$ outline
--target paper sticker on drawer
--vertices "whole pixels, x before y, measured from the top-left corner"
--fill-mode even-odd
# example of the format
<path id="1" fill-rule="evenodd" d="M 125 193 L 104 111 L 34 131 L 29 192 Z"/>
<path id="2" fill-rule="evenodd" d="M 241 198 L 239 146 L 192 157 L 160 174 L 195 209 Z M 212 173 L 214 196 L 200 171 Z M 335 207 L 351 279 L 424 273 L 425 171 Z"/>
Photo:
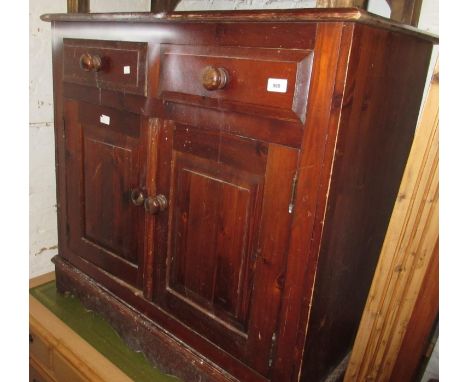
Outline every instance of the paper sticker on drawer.
<path id="1" fill-rule="evenodd" d="M 268 78 L 267 89 L 267 91 L 272 92 L 286 93 L 287 89 L 287 79 Z"/>
<path id="2" fill-rule="evenodd" d="M 110 125 L 110 117 L 106 115 L 100 115 L 100 123 L 103 124 Z"/>
<path id="3" fill-rule="evenodd" d="M 123 67 L 123 73 L 126 74 L 130 74 L 130 66 L 127 65 Z"/>

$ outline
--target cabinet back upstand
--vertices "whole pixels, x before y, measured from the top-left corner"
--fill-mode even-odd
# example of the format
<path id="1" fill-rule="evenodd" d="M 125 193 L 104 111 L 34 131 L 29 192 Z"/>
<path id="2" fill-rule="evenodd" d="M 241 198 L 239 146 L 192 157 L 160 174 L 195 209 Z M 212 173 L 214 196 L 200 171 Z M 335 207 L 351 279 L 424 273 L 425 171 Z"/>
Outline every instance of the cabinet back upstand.
<path id="1" fill-rule="evenodd" d="M 52 21 L 59 255 L 54 258 L 58 290 L 75 293 L 88 307 L 102 313 L 133 348 L 143 351 L 154 364 L 186 381 L 322 381 L 350 351 L 371 282 L 414 133 L 432 48 L 433 38 L 357 9 L 307 10 L 291 11 L 148 14 L 97 14 L 43 15 L 43 20 Z"/>

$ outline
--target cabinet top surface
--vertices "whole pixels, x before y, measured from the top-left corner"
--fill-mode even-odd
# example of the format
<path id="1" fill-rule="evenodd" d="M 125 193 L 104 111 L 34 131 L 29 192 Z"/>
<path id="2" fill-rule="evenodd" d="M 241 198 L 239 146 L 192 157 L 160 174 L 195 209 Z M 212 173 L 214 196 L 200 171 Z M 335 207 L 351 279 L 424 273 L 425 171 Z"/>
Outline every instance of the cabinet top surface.
<path id="1" fill-rule="evenodd" d="M 306 9 L 278 10 L 220 11 L 208 12 L 204 11 L 194 12 L 151 13 L 147 12 L 129 13 L 97 13 L 45 14 L 40 17 L 44 21 L 51 22 L 55 21 L 64 22 L 119 22 L 142 23 L 183 22 L 305 22 L 325 22 L 329 21 L 346 22 L 357 22 L 411 34 L 430 41 L 434 43 L 438 43 L 438 37 L 432 34 L 424 32 L 416 28 L 373 14 L 358 8 L 310 8 Z"/>

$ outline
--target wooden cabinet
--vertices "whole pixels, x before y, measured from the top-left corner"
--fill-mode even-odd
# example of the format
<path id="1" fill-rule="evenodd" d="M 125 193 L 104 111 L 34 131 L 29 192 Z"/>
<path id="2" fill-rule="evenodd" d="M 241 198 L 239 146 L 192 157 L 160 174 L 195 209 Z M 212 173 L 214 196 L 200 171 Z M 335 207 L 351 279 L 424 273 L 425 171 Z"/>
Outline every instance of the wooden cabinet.
<path id="1" fill-rule="evenodd" d="M 58 290 L 74 292 L 89 307 L 103 313 L 134 348 L 144 351 L 155 364 L 187 381 L 321 381 L 349 353 L 360 318 L 412 140 L 432 45 L 432 37 L 355 10 L 310 10 L 261 13 L 176 13 L 164 16 L 144 14 L 94 15 L 47 15 L 42 18 L 53 22 L 53 48 L 59 232 L 59 255 L 55 259 Z"/>

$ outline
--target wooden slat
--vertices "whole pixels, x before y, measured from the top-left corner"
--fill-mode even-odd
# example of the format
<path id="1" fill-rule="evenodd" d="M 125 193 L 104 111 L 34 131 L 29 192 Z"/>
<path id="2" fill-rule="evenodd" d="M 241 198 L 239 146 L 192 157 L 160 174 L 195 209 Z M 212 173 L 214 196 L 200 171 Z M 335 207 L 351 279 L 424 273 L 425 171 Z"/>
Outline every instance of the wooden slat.
<path id="1" fill-rule="evenodd" d="M 386 381 L 390 378 L 401 345 L 432 254 L 438 238 L 438 75 L 438 64 L 433 75 L 429 93 L 417 131 L 384 244 L 355 342 L 344 381 Z"/>
<path id="2" fill-rule="evenodd" d="M 437 320 L 439 305 L 439 258 L 438 243 L 437 243 L 429 265 L 410 320 L 390 380 L 395 382 L 416 380 L 417 375 L 428 349 L 430 345 L 432 333 Z"/>
<path id="3" fill-rule="evenodd" d="M 355 7 L 366 8 L 367 6 L 368 0 L 317 0 L 316 3 L 316 7 L 319 8 L 336 8 Z"/>
<path id="4" fill-rule="evenodd" d="M 55 279 L 55 272 L 53 271 L 36 277 L 29 280 L 29 288 L 31 289 L 51 281 Z"/>
<path id="5" fill-rule="evenodd" d="M 90 11 L 90 1 L 88 0 L 67 0 L 67 13 L 89 13 Z"/>

